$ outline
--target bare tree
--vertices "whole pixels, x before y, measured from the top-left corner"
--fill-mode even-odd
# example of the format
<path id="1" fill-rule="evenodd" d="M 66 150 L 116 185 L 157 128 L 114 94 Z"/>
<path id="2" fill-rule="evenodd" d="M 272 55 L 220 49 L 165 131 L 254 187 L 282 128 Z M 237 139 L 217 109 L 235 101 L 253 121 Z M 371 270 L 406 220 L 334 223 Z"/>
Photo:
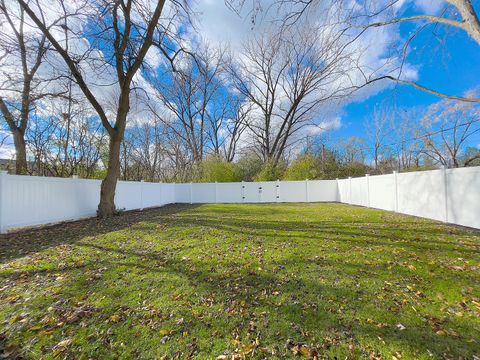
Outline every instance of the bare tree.
<path id="1" fill-rule="evenodd" d="M 133 180 L 146 180 L 152 182 L 162 180 L 162 164 L 167 156 L 167 152 L 165 148 L 167 145 L 165 141 L 166 137 L 164 125 L 157 119 L 152 119 L 151 121 L 140 124 L 135 124 L 135 126 L 127 130 L 123 148 L 126 151 L 122 154 L 123 166 L 123 170 L 126 179 Z M 129 176 L 126 176 L 128 170 Z"/>
<path id="2" fill-rule="evenodd" d="M 343 141 L 339 144 L 338 148 L 341 154 L 341 158 L 342 162 L 347 163 L 364 163 L 366 158 L 365 151 L 365 142 L 363 138 L 356 136 L 352 136 L 347 139 Z"/>
<path id="3" fill-rule="evenodd" d="M 40 114 L 36 116 L 36 120 L 27 131 L 27 138 L 29 142 L 29 148 L 32 154 L 42 154 L 41 158 L 36 159 L 35 166 L 41 165 L 42 174 L 63 177 L 69 177 L 73 175 L 77 175 L 88 178 L 93 177 L 100 164 L 102 147 L 105 141 L 106 135 L 100 122 L 92 119 L 89 108 L 80 102 L 74 104 L 70 98 L 64 101 L 52 100 L 49 109 L 50 115 Z"/>
<path id="4" fill-rule="evenodd" d="M 371 150 L 374 163 L 374 167 L 376 171 L 379 171 L 379 165 L 388 157 L 388 148 L 385 146 L 391 132 L 393 123 L 392 120 L 393 110 L 384 104 L 376 106 L 372 117 L 366 121 L 364 126 L 365 128 L 367 138 L 372 146 Z"/>
<path id="5" fill-rule="evenodd" d="M 0 111 L 12 135 L 16 154 L 16 174 L 27 174 L 27 150 L 25 136 L 32 108 L 38 100 L 47 96 L 52 92 L 46 89 L 49 81 L 39 74 L 39 69 L 45 61 L 45 55 L 48 49 L 48 43 L 45 35 L 38 31 L 32 30 L 26 23 L 24 10 L 14 3 L 0 0 L 0 66 L 2 79 L 0 85 Z"/>
<path id="6" fill-rule="evenodd" d="M 252 115 L 247 125 L 255 148 L 265 162 L 270 162 L 275 166 L 282 157 L 287 149 L 303 138 L 304 129 L 317 125 L 316 114 L 322 104 L 327 104 L 350 93 L 352 83 L 348 76 L 348 70 L 354 62 L 352 55 L 337 33 L 327 26 L 311 28 L 292 28 L 289 33 L 261 34 L 245 45 L 240 65 L 232 70 L 235 85 L 238 90 L 252 105 Z"/>
<path id="7" fill-rule="evenodd" d="M 357 29 L 360 33 L 356 35 L 357 39 L 367 30 L 406 22 L 416 24 L 416 28 L 409 30 L 409 35 L 402 48 L 399 56 L 403 57 L 402 64 L 404 63 L 408 48 L 414 39 L 423 31 L 436 25 L 452 28 L 462 31 L 480 46 L 480 20 L 472 0 L 446 0 L 446 4 L 440 15 L 424 13 L 403 16 L 397 10 L 402 8 L 402 0 L 396 0 L 381 1 L 371 0 L 354 3 L 342 0 L 337 1 L 327 0 L 275 0 L 271 6 L 265 7 L 253 6 L 249 12 L 254 20 L 258 18 L 257 13 L 261 11 L 275 12 L 283 26 L 288 27 L 306 17 L 313 16 L 332 8 L 338 8 L 343 14 L 346 26 L 345 32 Z M 469 102 L 480 102 L 480 98 L 474 98 L 448 94 L 438 89 L 432 88 L 419 83 L 401 78 L 402 70 L 396 76 L 389 74 L 374 77 L 366 81 L 365 85 L 386 79 L 411 86 L 428 93 L 444 98 Z M 238 13 L 245 5 L 245 0 L 228 0 L 227 4 Z"/>
<path id="8" fill-rule="evenodd" d="M 60 26 L 69 28 L 70 24 L 69 20 L 73 17 L 80 19 L 84 16 L 89 19 L 89 26 L 72 35 L 81 39 L 92 38 L 97 39 L 97 43 L 91 43 L 88 50 L 77 53 L 82 49 L 76 46 L 73 52 L 68 47 L 69 42 L 59 38 L 54 31 L 58 26 L 46 22 L 42 6 L 37 2 L 34 7 L 25 0 L 17 0 L 24 11 L 45 36 L 64 61 L 79 87 L 99 117 L 103 126 L 108 134 L 110 140 L 107 173 L 102 182 L 98 216 L 105 217 L 113 214 L 115 210 L 115 193 L 117 181 L 120 174 L 120 151 L 131 103 L 132 90 L 136 76 L 142 66 L 145 57 L 154 42 L 161 47 L 167 31 L 160 25 L 160 19 L 166 0 L 160 0 L 153 4 L 148 1 L 132 0 L 97 1 L 91 4 L 81 4 L 70 13 L 70 7 L 64 6 L 64 0 L 58 0 L 54 2 L 62 11 L 59 16 L 63 21 Z M 115 81 L 119 84 L 116 88 L 117 94 L 113 109 L 108 109 L 96 93 L 94 84 L 98 74 L 91 69 L 107 71 L 108 67 L 115 69 Z M 92 31 L 92 37 L 80 32 Z M 175 1 L 171 4 L 180 8 L 181 4 Z M 83 71 L 89 60 L 89 71 Z M 104 56 L 99 56 L 98 49 L 101 49 Z"/>
<path id="9" fill-rule="evenodd" d="M 398 166 L 398 170 L 406 170 L 420 167 L 421 158 L 423 153 L 424 144 L 420 136 L 424 133 L 423 127 L 419 124 L 418 117 L 418 109 L 403 110 L 399 112 L 395 118 L 393 137 L 394 137 L 395 141 L 392 146 L 392 151 L 396 154 Z"/>
<path id="10" fill-rule="evenodd" d="M 229 102 L 231 105 L 232 117 L 227 119 L 224 125 L 223 132 L 224 134 L 222 138 L 221 144 L 223 148 L 223 156 L 227 162 L 233 162 L 239 149 L 239 144 L 247 128 L 248 124 L 251 120 L 250 119 L 252 108 L 252 104 L 248 102 L 244 102 L 243 99 L 237 98 L 232 98 Z"/>
<path id="11" fill-rule="evenodd" d="M 227 91 L 222 88 L 223 84 L 222 79 L 225 67 L 225 54 L 223 49 L 215 49 L 203 44 L 198 47 L 194 55 L 187 53 L 178 61 L 182 64 L 172 72 L 172 83 L 166 84 L 162 77 L 152 81 L 157 91 L 156 98 L 161 102 L 172 116 L 167 116 L 151 105 L 152 114 L 165 124 L 175 135 L 185 143 L 194 162 L 198 164 L 203 160 L 205 152 L 209 149 L 215 151 L 219 149 L 218 137 L 214 134 L 218 131 L 229 111 L 229 105 L 226 100 L 228 95 L 223 94 Z"/>
<path id="12" fill-rule="evenodd" d="M 424 153 L 443 166 L 448 167 L 458 167 L 462 165 L 460 159 L 469 139 L 476 134 L 480 134 L 480 109 L 477 105 L 461 102 L 448 100 L 444 100 L 440 102 L 430 106 L 426 114 L 422 120 L 422 124 L 428 132 L 424 139 L 425 145 Z"/>
<path id="13" fill-rule="evenodd" d="M 480 21 L 471 0 L 446 0 L 447 8 L 443 10 L 441 16 L 437 16 L 433 14 L 422 14 L 407 16 L 393 16 L 384 20 L 377 21 L 379 15 L 396 6 L 399 0 L 390 0 L 386 5 L 375 13 L 365 14 L 369 19 L 368 23 L 357 25 L 357 26 L 365 29 L 374 28 L 406 22 L 412 22 L 418 24 L 416 29 L 410 32 L 410 35 L 404 43 L 402 51 L 402 65 L 407 55 L 407 49 L 413 41 L 424 30 L 434 25 L 439 25 L 461 30 L 480 46 Z M 374 81 L 385 79 L 389 79 L 399 83 L 409 85 L 428 93 L 447 99 L 467 102 L 480 103 L 480 97 L 451 95 L 437 89 L 431 88 L 414 81 L 405 80 L 397 76 L 385 75 L 373 80 Z"/>

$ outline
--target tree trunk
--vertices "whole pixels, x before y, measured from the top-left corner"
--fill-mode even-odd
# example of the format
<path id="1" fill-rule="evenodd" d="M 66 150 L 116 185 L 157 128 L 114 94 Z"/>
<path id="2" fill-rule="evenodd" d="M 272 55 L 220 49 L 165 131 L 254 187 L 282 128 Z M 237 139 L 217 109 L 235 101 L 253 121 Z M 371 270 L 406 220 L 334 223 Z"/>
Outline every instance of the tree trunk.
<path id="1" fill-rule="evenodd" d="M 100 201 L 98 206 L 97 215 L 101 218 L 105 218 L 114 214 L 116 209 L 115 206 L 115 194 L 117 181 L 120 175 L 120 159 L 121 137 L 118 131 L 112 136 L 110 136 L 109 156 L 107 172 L 106 176 L 102 182 L 101 187 Z"/>
<path id="2" fill-rule="evenodd" d="M 480 45 L 480 22 L 474 7 L 471 0 L 448 0 L 448 2 L 452 4 L 457 8 L 461 15 L 463 21 L 461 23 L 463 29 L 467 32 L 470 37 Z"/>
<path id="3" fill-rule="evenodd" d="M 26 143 L 24 137 L 24 133 L 21 129 L 17 129 L 12 132 L 14 140 L 14 144 L 16 153 L 16 175 L 23 175 L 27 174 L 27 166 L 26 147 Z"/>

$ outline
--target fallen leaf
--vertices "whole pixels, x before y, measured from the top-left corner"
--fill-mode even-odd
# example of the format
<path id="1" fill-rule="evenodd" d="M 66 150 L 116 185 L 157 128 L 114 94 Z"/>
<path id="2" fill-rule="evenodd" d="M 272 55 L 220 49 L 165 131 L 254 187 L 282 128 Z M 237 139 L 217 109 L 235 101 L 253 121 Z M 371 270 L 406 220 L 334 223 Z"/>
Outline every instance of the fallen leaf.
<path id="1" fill-rule="evenodd" d="M 110 321 L 115 322 L 115 323 L 120 321 L 120 316 L 117 314 L 113 314 L 115 315 L 110 316 Z"/>

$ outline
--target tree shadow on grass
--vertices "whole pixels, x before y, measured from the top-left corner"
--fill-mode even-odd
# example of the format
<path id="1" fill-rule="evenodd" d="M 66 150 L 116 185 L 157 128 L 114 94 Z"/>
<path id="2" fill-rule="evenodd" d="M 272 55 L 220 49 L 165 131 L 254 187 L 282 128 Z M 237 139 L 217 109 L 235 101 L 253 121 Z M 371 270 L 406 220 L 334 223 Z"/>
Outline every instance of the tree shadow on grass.
<path id="1" fill-rule="evenodd" d="M 16 258 L 26 256 L 34 252 L 38 252 L 53 247 L 66 244 L 72 244 L 84 238 L 99 236 L 110 232 L 123 230 L 141 222 L 148 221 L 153 221 L 161 223 L 163 219 L 171 215 L 198 207 L 198 205 L 168 205 L 163 207 L 147 209 L 139 211 L 130 211 L 105 219 L 91 218 L 77 221 L 67 222 L 4 234 L 0 234 L 0 264 L 5 263 Z"/>
<path id="2" fill-rule="evenodd" d="M 367 349 L 359 343 L 374 343 L 380 338 L 388 344 L 401 350 L 426 355 L 425 343 L 433 356 L 440 358 L 447 352 L 449 356 L 460 357 L 475 349 L 475 344 L 466 345 L 466 338 L 441 338 L 426 324 L 407 324 L 407 330 L 399 330 L 394 322 L 383 328 L 368 323 L 358 315 L 372 307 L 372 296 L 355 287 L 331 282 L 322 283 L 314 278 L 288 277 L 289 265 L 309 264 L 310 260 L 306 258 L 298 258 L 280 262 L 288 268 L 284 270 L 242 273 L 242 272 L 223 273 L 211 270 L 210 262 L 202 260 L 183 260 L 179 257 L 156 252 L 145 253 L 139 248 L 137 252 L 133 249 L 127 250 L 112 246 L 81 242 L 80 246 L 103 252 L 104 263 L 86 264 L 86 267 L 95 266 L 105 266 L 109 268 L 124 267 L 143 271 L 153 283 L 151 285 L 161 291 L 167 288 L 163 275 L 175 275 L 187 279 L 191 287 L 191 293 L 196 295 L 188 305 L 177 305 L 177 316 L 183 318 L 190 324 L 188 330 L 194 333 L 199 329 L 208 328 L 211 322 L 222 322 L 230 325 L 226 332 L 216 336 L 226 336 L 224 340 L 227 345 L 231 339 L 227 336 L 238 329 L 241 337 L 247 337 L 253 320 L 259 328 L 253 334 L 269 345 L 280 344 L 282 348 L 289 338 L 297 342 L 312 342 L 307 334 L 316 334 L 324 337 L 317 340 L 316 347 L 326 346 L 321 351 L 328 352 L 331 345 L 335 354 L 335 346 L 324 342 L 329 337 L 332 341 Z M 200 320 L 192 316 L 191 310 L 193 305 L 199 303 L 199 297 L 215 294 L 215 303 L 226 310 L 210 318 L 208 314 Z M 96 284 L 88 283 L 87 287 L 73 277 L 68 286 L 72 288 L 78 287 L 73 294 L 95 288 L 97 292 L 113 286 L 101 279 L 93 280 Z M 358 271 L 360 265 L 346 262 L 340 267 L 336 264 L 326 262 L 323 267 L 335 267 L 337 277 L 342 278 L 349 278 Z M 452 319 L 450 326 L 458 327 L 475 326 L 472 319 L 464 319 L 461 325 L 459 319 Z M 228 260 L 224 267 L 233 269 L 240 268 L 246 264 Z M 113 297 L 108 299 L 112 308 L 122 306 L 118 299 Z M 377 310 L 388 314 L 389 310 L 386 306 Z M 75 271 L 79 268 L 64 268 L 63 272 Z M 284 329 L 280 335 L 271 333 L 279 329 Z M 111 257 L 107 254 L 121 254 L 120 258 Z M 240 312 L 230 312 L 226 309 L 240 309 Z M 283 356 L 292 356 L 290 352 L 285 352 Z M 44 270 L 54 273 L 59 270 Z M 377 350 L 371 346 L 372 353 Z M 368 276 L 364 274 L 356 279 Z M 322 273 L 321 266 L 317 272 Z"/>
<path id="3" fill-rule="evenodd" d="M 239 330 L 241 337 L 246 337 L 253 320 L 259 327 L 252 336 L 259 336 L 265 343 L 284 345 L 288 338 L 298 342 L 312 342 L 308 334 L 318 334 L 324 338 L 314 341 L 322 347 L 327 336 L 346 345 L 376 344 L 379 337 L 388 344 L 394 344 L 398 349 L 426 355 L 423 345 L 428 344 L 428 350 L 437 358 L 443 357 L 445 353 L 456 358 L 472 355 L 478 343 L 465 343 L 469 339 L 461 334 L 459 338 L 440 337 L 425 323 L 406 324 L 407 330 L 399 330 L 394 321 L 384 328 L 366 322 L 364 316 L 373 306 L 373 296 L 354 285 L 378 275 L 378 282 L 389 271 L 386 267 L 363 263 L 355 263 L 347 257 L 341 265 L 328 259 L 312 260 L 309 254 L 300 257 L 292 255 L 280 261 L 269 260 L 269 271 L 249 270 L 244 260 L 227 258 L 214 269 L 207 257 L 182 260 L 181 252 L 194 249 L 200 254 L 213 248 L 204 249 L 202 241 L 192 244 L 181 244 L 164 252 L 153 249 L 145 250 L 145 244 L 140 241 L 131 248 L 121 248 L 119 243 L 98 243 L 89 238 L 131 227 L 140 232 L 161 231 L 154 226 L 161 224 L 179 227 L 206 228 L 213 238 L 222 233 L 244 237 L 244 241 L 250 241 L 268 246 L 270 242 L 300 239 L 310 242 L 327 239 L 357 245 L 401 246 L 409 247 L 414 251 L 430 251 L 430 247 L 443 251 L 467 251 L 462 246 L 432 239 L 427 247 L 418 247 L 414 238 L 393 234 L 366 221 L 343 225 L 341 220 L 310 222 L 299 221 L 237 220 L 226 217 L 219 210 L 218 217 L 195 213 L 181 214 L 186 210 L 191 210 L 192 206 L 171 206 L 142 213 L 127 213 L 107 221 L 89 220 L 42 229 L 39 234 L 35 231 L 6 235 L 0 239 L 1 249 L 13 244 L 13 251 L 2 255 L 2 262 L 69 242 L 101 254 L 97 256 L 103 261 L 91 260 L 80 267 L 73 265 L 58 269 L 37 269 L 5 274 L 4 278 L 33 278 L 37 275 L 67 274 L 63 294 L 86 294 L 93 289 L 108 296 L 106 301 L 112 309 L 122 307 L 122 298 L 108 297 L 109 291 L 117 291 L 121 293 L 123 289 L 102 278 L 95 278 L 86 283 L 82 280 L 85 269 L 106 268 L 127 268 L 142 272 L 153 288 L 174 295 L 175 291 L 166 286 L 166 278 L 180 277 L 188 280 L 191 304 L 177 304 L 177 316 L 186 319 L 192 333 L 209 328 L 208 323 L 221 322 L 228 325 L 220 331 L 227 348 L 233 331 Z M 192 305 L 200 305 L 200 298 L 216 294 L 215 301 L 224 311 L 199 319 L 192 315 Z M 477 326 L 472 318 L 463 319 L 451 318 L 449 326 L 463 328 Z M 290 269 L 302 269 L 318 276 L 307 277 L 300 273 L 292 274 Z M 387 305 L 380 304 L 377 311 L 390 316 Z M 412 274 L 405 269 L 400 269 L 396 275 L 405 278 Z M 333 276 L 321 282 L 322 274 L 333 272 Z M 375 347 L 362 345 L 362 351 L 376 351 Z M 158 339 L 153 342 L 160 346 L 157 332 L 150 334 Z M 131 278 L 140 286 L 145 286 L 136 278 Z M 349 280 L 344 283 L 335 281 L 336 278 Z M 322 351 L 329 351 L 328 346 L 336 346 L 326 344 Z M 285 357 L 293 355 L 283 349 Z M 359 229 L 359 225 L 372 228 Z M 231 308 L 241 312 L 229 312 Z M 123 280 L 130 281 L 126 274 Z M 19 254 L 15 249 L 23 249 Z M 275 332 L 282 330 L 280 336 Z"/>

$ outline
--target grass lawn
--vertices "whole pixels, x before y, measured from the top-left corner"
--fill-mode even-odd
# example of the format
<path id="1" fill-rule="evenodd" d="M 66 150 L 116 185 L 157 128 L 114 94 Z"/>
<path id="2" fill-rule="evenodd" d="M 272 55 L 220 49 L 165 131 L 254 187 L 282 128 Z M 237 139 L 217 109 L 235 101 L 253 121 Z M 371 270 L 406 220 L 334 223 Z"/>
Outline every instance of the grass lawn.
<path id="1" fill-rule="evenodd" d="M 230 205 L 172 206 L 140 212 L 126 213 L 105 221 L 93 219 L 0 237 L 0 355 L 9 358 L 37 358 L 234 359 L 292 358 L 445 359 L 478 359 L 480 355 L 480 232 L 381 211 L 335 204 L 259 204 L 255 205 Z"/>

